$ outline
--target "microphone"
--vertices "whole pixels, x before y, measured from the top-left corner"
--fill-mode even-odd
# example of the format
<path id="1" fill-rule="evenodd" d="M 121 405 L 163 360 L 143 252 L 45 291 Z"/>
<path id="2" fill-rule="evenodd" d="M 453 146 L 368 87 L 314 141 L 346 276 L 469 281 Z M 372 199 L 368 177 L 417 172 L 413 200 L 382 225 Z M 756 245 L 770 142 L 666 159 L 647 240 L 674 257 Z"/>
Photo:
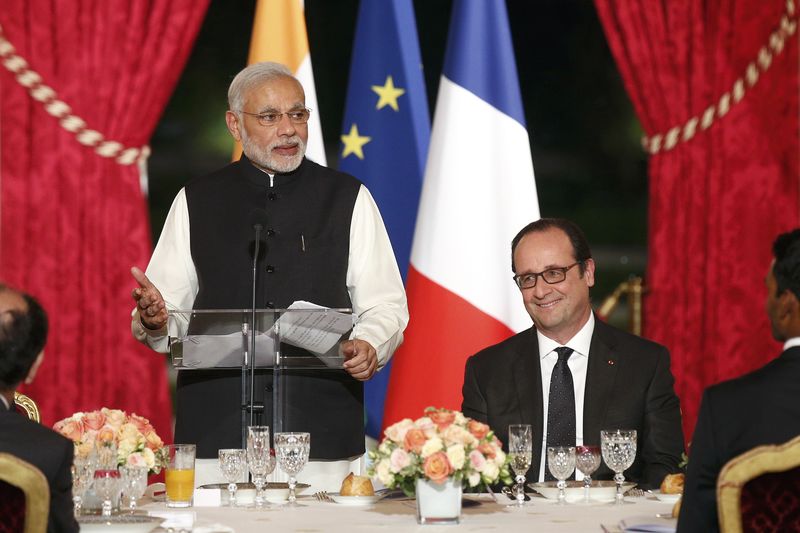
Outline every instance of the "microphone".
<path id="1" fill-rule="evenodd" d="M 249 350 L 250 354 L 249 361 L 245 359 L 242 366 L 242 447 L 246 448 L 247 426 L 254 426 L 254 413 L 255 409 L 254 400 L 255 378 L 255 347 L 256 325 L 256 303 L 257 266 L 261 242 L 261 233 L 265 227 L 268 215 L 265 209 L 255 208 L 249 213 L 249 222 L 254 232 L 251 295 L 251 321 Z M 249 369 L 249 383 L 246 377 Z M 249 410 L 249 417 L 246 415 Z"/>

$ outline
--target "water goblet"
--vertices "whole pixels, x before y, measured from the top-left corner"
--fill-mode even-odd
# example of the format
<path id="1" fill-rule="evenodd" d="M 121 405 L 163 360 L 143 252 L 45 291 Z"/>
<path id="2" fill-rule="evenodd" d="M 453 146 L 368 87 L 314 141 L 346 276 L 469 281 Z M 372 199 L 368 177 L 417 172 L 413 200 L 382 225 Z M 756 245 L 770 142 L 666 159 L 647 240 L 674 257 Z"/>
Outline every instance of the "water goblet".
<path id="1" fill-rule="evenodd" d="M 129 504 L 128 509 L 131 514 L 135 513 L 137 506 L 137 500 L 143 496 L 146 489 L 147 483 L 148 468 L 145 466 L 137 466 L 125 465 L 119 468 L 122 480 L 122 486 L 123 492 L 129 500 Z"/>
<path id="2" fill-rule="evenodd" d="M 592 481 L 591 476 L 599 467 L 601 463 L 601 456 L 600 447 L 596 446 L 576 446 L 576 467 L 584 475 L 584 498 L 583 503 L 590 504 L 590 492 Z"/>
<path id="3" fill-rule="evenodd" d="M 620 505 L 624 503 L 622 487 L 625 478 L 623 472 L 631 466 L 635 460 L 637 445 L 637 434 L 636 430 L 607 430 L 601 431 L 601 450 L 603 459 L 610 469 L 615 472 L 616 491 L 615 504 Z"/>
<path id="4" fill-rule="evenodd" d="M 252 476 L 253 482 L 256 488 L 256 494 L 254 502 L 256 508 L 262 508 L 265 504 L 265 499 L 263 491 L 267 476 L 274 470 L 275 464 L 275 459 L 270 452 L 270 435 L 268 426 L 248 426 L 247 449 L 247 464 Z"/>
<path id="5" fill-rule="evenodd" d="M 234 507 L 236 504 L 237 481 L 241 479 L 245 472 L 247 462 L 245 449 L 221 449 L 218 451 L 219 465 L 221 472 L 228 483 L 229 499 L 229 506 Z"/>
<path id="6" fill-rule="evenodd" d="M 72 476 L 73 508 L 75 517 L 78 517 L 82 513 L 83 499 L 85 494 L 92 482 L 93 475 L 95 470 L 95 464 L 93 455 L 83 456 L 76 456 L 71 470 Z"/>
<path id="7" fill-rule="evenodd" d="M 557 485 L 559 490 L 558 500 L 558 504 L 562 505 L 566 503 L 566 479 L 574 473 L 576 465 L 576 452 L 575 447 L 569 446 L 547 447 L 547 464 L 550 472 L 553 476 L 558 481 Z"/>
<path id="8" fill-rule="evenodd" d="M 304 467 L 308 459 L 310 450 L 310 434 L 306 432 L 293 433 L 289 432 L 275 433 L 275 445 L 277 460 L 280 467 L 289 477 L 288 483 L 289 487 L 288 506 L 293 507 L 301 506 L 296 501 L 296 494 L 295 490 L 297 481 L 296 476 Z"/>
<path id="9" fill-rule="evenodd" d="M 95 468 L 94 473 L 94 488 L 97 495 L 102 499 L 101 516 L 112 516 L 113 501 L 118 495 L 120 475 L 117 465 L 118 459 L 116 442 L 110 441 L 104 441 L 98 440 L 93 451 L 94 455 Z"/>
<path id="10" fill-rule="evenodd" d="M 532 426 L 529 424 L 513 424 L 509 426 L 509 452 L 511 459 L 511 467 L 516 476 L 515 480 L 516 484 L 513 491 L 517 500 L 512 506 L 519 507 L 525 505 L 524 500 L 525 496 L 524 489 L 527 472 L 531 465 L 532 459 Z"/>

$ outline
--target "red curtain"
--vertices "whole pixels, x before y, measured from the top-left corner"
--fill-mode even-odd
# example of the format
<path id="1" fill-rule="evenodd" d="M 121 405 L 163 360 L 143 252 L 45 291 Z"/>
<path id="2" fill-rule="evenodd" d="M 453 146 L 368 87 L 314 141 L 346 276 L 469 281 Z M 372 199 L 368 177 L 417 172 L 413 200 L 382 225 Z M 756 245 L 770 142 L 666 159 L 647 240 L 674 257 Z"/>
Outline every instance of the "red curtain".
<path id="1" fill-rule="evenodd" d="M 772 340 L 764 305 L 766 294 L 763 281 L 771 259 L 771 244 L 777 234 L 797 226 L 800 219 L 799 183 L 798 60 L 797 15 L 785 2 L 758 0 L 595 0 L 608 41 L 645 132 L 652 138 L 679 125 L 673 149 L 662 149 L 671 142 L 662 137 L 649 162 L 649 258 L 646 276 L 648 289 L 645 305 L 645 335 L 670 347 L 687 439 L 691 440 L 702 390 L 710 384 L 748 372 L 779 354 L 780 346 Z M 725 102 L 710 112 L 707 130 L 700 127 L 707 108 L 717 104 L 741 77 L 745 91 L 738 104 L 732 94 L 726 115 Z M 770 42 L 771 35 L 780 29 L 785 16 L 782 46 Z M 751 61 L 758 77 L 754 86 L 745 76 Z M 693 137 L 684 126 L 693 117 L 699 118 Z M 770 61 L 757 61 L 761 47 L 766 47 Z"/>
<path id="2" fill-rule="evenodd" d="M 152 249 L 146 200 L 141 191 L 138 167 L 98 155 L 93 148 L 84 146 L 34 99 L 7 68 L 0 67 L 0 279 L 37 297 L 48 311 L 51 327 L 44 363 L 34 384 L 25 390 L 39 403 L 46 425 L 75 412 L 107 407 L 123 409 L 149 418 L 165 441 L 172 438 L 172 414 L 165 359 L 138 344 L 130 334 L 131 290 L 134 284 L 129 272 L 131 266 L 145 267 Z M 0 15 L 3 36 L 42 79 L 87 127 L 128 148 L 146 145 L 181 72 L 207 8 L 207 0 L 5 0 Z"/>

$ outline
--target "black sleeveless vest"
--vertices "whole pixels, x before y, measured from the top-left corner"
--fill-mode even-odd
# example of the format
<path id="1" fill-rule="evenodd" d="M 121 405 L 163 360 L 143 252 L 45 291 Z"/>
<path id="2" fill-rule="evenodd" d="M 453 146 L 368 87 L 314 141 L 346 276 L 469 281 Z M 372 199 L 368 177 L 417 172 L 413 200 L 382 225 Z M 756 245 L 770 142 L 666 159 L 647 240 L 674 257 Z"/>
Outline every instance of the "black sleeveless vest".
<path id="1" fill-rule="evenodd" d="M 269 186 L 269 176 L 256 168 L 243 156 L 241 160 L 207 176 L 191 181 L 185 188 L 189 215 L 191 255 L 198 275 L 199 290 L 194 303 L 194 309 L 251 308 L 252 253 L 254 244 L 252 211 L 259 209 L 266 211 L 258 268 L 256 299 L 258 308 L 284 308 L 296 300 L 305 300 L 329 307 L 351 307 L 346 284 L 351 218 L 360 183 L 351 176 L 331 170 L 304 159 L 297 171 L 275 175 L 273 188 Z M 287 376 L 289 396 L 285 402 L 284 431 L 309 431 L 311 435 L 311 457 L 317 459 L 340 459 L 361 454 L 364 450 L 363 384 L 341 371 L 296 372 Z M 179 372 L 176 402 L 176 442 L 196 443 L 198 458 L 215 458 L 219 448 L 241 447 L 241 374 L 239 370 L 193 370 Z M 255 398 L 266 405 L 261 423 L 272 426 L 272 377 L 269 371 L 257 371 Z"/>

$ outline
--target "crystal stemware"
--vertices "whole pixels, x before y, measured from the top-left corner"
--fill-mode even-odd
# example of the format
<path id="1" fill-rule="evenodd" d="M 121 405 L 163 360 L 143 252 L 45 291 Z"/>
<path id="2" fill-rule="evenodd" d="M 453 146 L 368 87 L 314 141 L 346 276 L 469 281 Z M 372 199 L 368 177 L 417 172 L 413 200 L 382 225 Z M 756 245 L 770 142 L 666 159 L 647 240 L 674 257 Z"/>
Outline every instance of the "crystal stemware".
<path id="1" fill-rule="evenodd" d="M 229 499 L 229 506 L 234 507 L 236 503 L 237 482 L 243 477 L 247 463 L 246 454 L 246 450 L 242 449 L 220 449 L 218 452 L 220 471 L 228 483 Z"/>
<path id="2" fill-rule="evenodd" d="M 576 467 L 582 473 L 584 482 L 584 498 L 583 502 L 587 504 L 590 503 L 590 492 L 592 481 L 591 476 L 599 467 L 601 463 L 601 456 L 600 447 L 596 446 L 576 446 Z"/>
<path id="3" fill-rule="evenodd" d="M 513 424 L 509 426 L 509 452 L 511 459 L 511 467 L 516 476 L 515 480 L 516 484 L 513 492 L 516 498 L 516 502 L 513 506 L 523 506 L 525 495 L 524 491 L 526 474 L 531 465 L 532 459 L 532 426 L 529 424 Z"/>
<path id="4" fill-rule="evenodd" d="M 619 429 L 601 431 L 601 449 L 603 459 L 610 469 L 615 472 L 616 491 L 615 504 L 619 505 L 625 503 L 623 495 L 622 486 L 624 479 L 623 471 L 631 467 L 635 459 L 637 446 L 637 434 L 636 430 L 623 430 Z"/>
<path id="5" fill-rule="evenodd" d="M 112 516 L 113 501 L 118 495 L 120 475 L 117 464 L 118 462 L 117 445 L 112 441 L 104 441 L 98 440 L 93 451 L 95 464 L 94 477 L 94 489 L 96 493 L 102 500 L 102 516 Z"/>
<path id="6" fill-rule="evenodd" d="M 84 457 L 76 456 L 71 470 L 73 483 L 72 489 L 73 495 L 73 508 L 76 518 L 81 514 L 83 505 L 83 499 L 92 482 L 95 469 L 95 462 L 93 454 Z"/>
<path id="7" fill-rule="evenodd" d="M 562 505 L 566 503 L 566 479 L 575 472 L 576 462 L 576 452 L 575 447 L 567 446 L 547 447 L 547 464 L 551 474 L 558 481 L 557 485 L 559 490 L 558 500 L 558 504 Z"/>
<path id="8" fill-rule="evenodd" d="M 248 426 L 247 449 L 247 464 L 252 476 L 253 482 L 256 488 L 256 494 L 254 502 L 256 508 L 264 507 L 265 503 L 265 499 L 263 491 L 267 476 L 274 470 L 275 464 L 275 459 L 270 452 L 270 434 L 268 426 Z"/>
<path id="9" fill-rule="evenodd" d="M 147 486 L 148 467 L 144 466 L 137 466 L 125 465 L 119 468 L 122 481 L 122 489 L 129 501 L 128 511 L 133 514 L 137 508 L 137 500 L 143 496 Z"/>
<path id="10" fill-rule="evenodd" d="M 310 449 L 310 434 L 306 432 L 293 433 L 285 432 L 275 434 L 275 445 L 277 460 L 280 467 L 289 477 L 288 483 L 289 487 L 288 506 L 299 506 L 296 501 L 296 485 L 297 481 L 296 476 L 304 467 L 308 460 Z"/>

